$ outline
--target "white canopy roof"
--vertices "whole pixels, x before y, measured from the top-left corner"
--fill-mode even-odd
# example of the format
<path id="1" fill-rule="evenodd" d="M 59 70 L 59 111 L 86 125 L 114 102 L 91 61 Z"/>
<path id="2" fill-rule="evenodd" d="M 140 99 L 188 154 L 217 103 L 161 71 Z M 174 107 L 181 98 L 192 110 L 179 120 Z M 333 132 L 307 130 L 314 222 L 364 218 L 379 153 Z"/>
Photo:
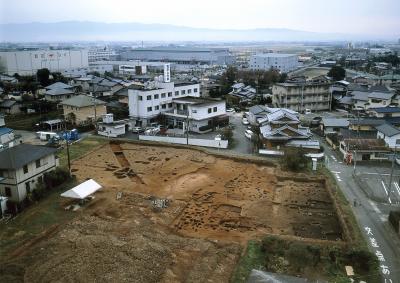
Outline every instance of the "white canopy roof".
<path id="1" fill-rule="evenodd" d="M 62 197 L 66 197 L 79 199 L 83 199 L 92 194 L 101 188 L 101 185 L 100 185 L 92 179 L 90 179 L 73 188 L 61 194 Z"/>

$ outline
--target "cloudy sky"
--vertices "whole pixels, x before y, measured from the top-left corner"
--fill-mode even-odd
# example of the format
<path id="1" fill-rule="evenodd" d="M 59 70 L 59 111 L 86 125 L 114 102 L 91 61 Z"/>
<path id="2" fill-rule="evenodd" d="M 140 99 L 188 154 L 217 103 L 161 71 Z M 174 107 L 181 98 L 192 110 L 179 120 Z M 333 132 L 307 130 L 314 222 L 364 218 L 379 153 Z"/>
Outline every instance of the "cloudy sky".
<path id="1" fill-rule="evenodd" d="M 157 23 L 196 27 L 225 29 L 226 28 L 238 29 L 259 28 L 284 28 L 318 32 L 382 35 L 389 35 L 398 34 L 400 30 L 400 0 L 257 0 L 147 0 L 51 0 L 0 0 L 0 23 L 54 22 L 63 21 L 97 21 L 110 23 L 123 22 Z"/>

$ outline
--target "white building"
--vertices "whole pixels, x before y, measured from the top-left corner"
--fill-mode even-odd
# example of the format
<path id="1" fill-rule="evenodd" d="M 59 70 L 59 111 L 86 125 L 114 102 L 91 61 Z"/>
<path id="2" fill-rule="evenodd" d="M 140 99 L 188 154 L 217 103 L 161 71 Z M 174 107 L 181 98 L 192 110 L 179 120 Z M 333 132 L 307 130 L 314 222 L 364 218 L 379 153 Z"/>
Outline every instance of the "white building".
<path id="1" fill-rule="evenodd" d="M 88 62 L 102 61 L 106 60 L 105 61 L 113 60 L 116 56 L 116 55 L 115 51 L 111 50 L 109 47 L 105 46 L 106 47 L 93 47 L 89 49 L 88 54 Z"/>
<path id="2" fill-rule="evenodd" d="M 103 136 L 110 137 L 116 137 L 121 136 L 125 134 L 126 126 L 126 125 L 125 121 L 114 121 L 113 114 L 111 113 L 107 113 L 109 114 L 104 114 L 102 117 L 102 122 L 98 124 L 98 134 Z"/>
<path id="3" fill-rule="evenodd" d="M 10 200 L 17 202 L 23 201 L 30 192 L 35 189 L 37 182 L 42 179 L 44 173 L 54 170 L 59 165 L 59 160 L 55 154 L 57 149 L 49 147 L 29 144 L 19 144 L 19 145 L 6 149 L 0 152 L 0 195 L 6 197 Z"/>
<path id="4" fill-rule="evenodd" d="M 211 131 L 216 127 L 226 125 L 229 123 L 229 119 L 226 113 L 226 102 L 222 100 L 216 100 L 189 96 L 179 98 L 174 98 L 172 102 L 172 109 L 165 112 L 167 124 L 172 126 L 175 128 L 179 128 L 183 129 L 187 127 L 186 123 L 189 123 L 189 131 L 200 133 Z"/>
<path id="5" fill-rule="evenodd" d="M 376 127 L 377 133 L 377 138 L 379 139 L 383 139 L 385 142 L 386 146 L 390 148 L 391 149 L 396 149 L 396 150 L 400 149 L 400 130 L 392 125 L 386 123 Z"/>
<path id="6" fill-rule="evenodd" d="M 155 119 L 159 114 L 173 109 L 173 99 L 187 96 L 200 97 L 200 87 L 199 83 L 190 83 L 186 82 L 184 83 L 168 82 L 168 77 L 169 71 L 165 72 L 164 78 L 161 77 L 159 80 L 150 82 L 143 86 L 132 85 L 128 90 L 129 108 L 129 115 L 135 122 L 135 126 L 145 126 L 150 123 L 155 121 Z"/>
<path id="7" fill-rule="evenodd" d="M 260 54 L 252 55 L 250 59 L 250 69 L 257 70 L 264 70 L 275 69 L 280 71 L 286 73 L 295 69 L 299 66 L 298 55 L 294 54 L 270 53 L 266 53 L 264 54 Z"/>
<path id="8" fill-rule="evenodd" d="M 8 51 L 0 52 L 0 72 L 2 72 L 11 75 L 17 73 L 21 75 L 35 75 L 38 69 L 46 68 L 53 72 L 60 72 L 67 69 L 88 67 L 88 50 L 82 49 L 80 50 L 48 50 Z"/>

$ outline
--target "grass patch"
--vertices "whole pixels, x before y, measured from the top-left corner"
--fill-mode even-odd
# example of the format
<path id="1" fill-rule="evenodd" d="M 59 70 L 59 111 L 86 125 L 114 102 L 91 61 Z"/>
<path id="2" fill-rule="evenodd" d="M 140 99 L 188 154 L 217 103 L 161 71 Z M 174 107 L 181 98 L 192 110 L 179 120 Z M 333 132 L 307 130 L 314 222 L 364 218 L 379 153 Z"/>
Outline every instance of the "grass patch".
<path id="1" fill-rule="evenodd" d="M 58 110 L 43 114 L 22 114 L 7 116 L 6 115 L 5 120 L 7 127 L 17 130 L 32 130 L 34 125 L 38 123 L 42 120 L 44 119 L 46 120 L 58 118 L 61 116 L 62 112 L 61 110 Z"/>
<path id="2" fill-rule="evenodd" d="M 95 137 L 88 137 L 83 139 L 78 142 L 74 143 L 69 146 L 70 154 L 70 159 L 71 161 L 89 152 L 95 148 L 104 144 L 108 143 L 108 140 L 106 139 Z M 67 154 L 67 148 L 65 145 L 64 147 L 58 154 L 58 155 L 60 159 L 60 166 L 63 167 L 67 167 L 68 163 Z"/>
<path id="3" fill-rule="evenodd" d="M 78 214 L 75 213 L 67 212 L 63 209 L 61 204 L 62 200 L 60 193 L 76 185 L 74 180 L 70 180 L 62 185 L 49 191 L 47 196 L 39 202 L 33 204 L 18 215 L 7 224 L 3 222 L 0 225 L 0 258 L 4 258 L 8 253 L 21 246 L 25 242 L 38 236 L 53 225 L 57 224 L 62 225 L 70 220 Z"/>
<path id="4" fill-rule="evenodd" d="M 252 269 L 262 269 L 265 265 L 265 257 L 264 253 L 261 248 L 261 242 L 252 240 L 248 242 L 245 255 L 241 257 L 231 278 L 231 282 L 235 283 L 246 282 L 247 278 L 249 275 Z"/>

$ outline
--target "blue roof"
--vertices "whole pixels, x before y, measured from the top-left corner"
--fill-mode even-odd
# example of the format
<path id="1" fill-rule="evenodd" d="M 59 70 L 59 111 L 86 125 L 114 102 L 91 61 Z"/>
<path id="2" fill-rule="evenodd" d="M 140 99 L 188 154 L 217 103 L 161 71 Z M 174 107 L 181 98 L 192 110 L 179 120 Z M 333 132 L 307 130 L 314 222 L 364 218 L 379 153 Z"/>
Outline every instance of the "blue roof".
<path id="1" fill-rule="evenodd" d="M 1 135 L 7 134 L 13 131 L 12 129 L 4 127 L 0 127 L 0 135 Z"/>
<path id="2" fill-rule="evenodd" d="M 395 113 L 400 112 L 400 107 L 381 107 L 377 108 L 370 109 L 378 113 Z"/>

